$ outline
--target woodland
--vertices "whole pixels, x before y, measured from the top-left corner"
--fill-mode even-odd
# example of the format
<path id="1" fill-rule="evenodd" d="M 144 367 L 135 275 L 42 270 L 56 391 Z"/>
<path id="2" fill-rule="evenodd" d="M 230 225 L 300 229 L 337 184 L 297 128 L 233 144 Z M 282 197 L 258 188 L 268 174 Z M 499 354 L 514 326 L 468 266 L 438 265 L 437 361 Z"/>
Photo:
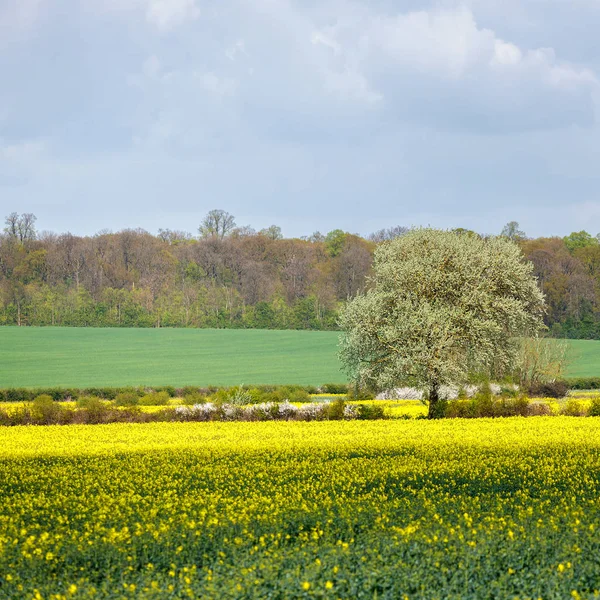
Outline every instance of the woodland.
<path id="1" fill-rule="evenodd" d="M 342 304 L 369 285 L 373 253 L 378 244 L 408 232 L 407 227 L 391 227 L 364 237 L 338 229 L 301 238 L 284 238 L 277 225 L 259 231 L 236 225 L 234 217 L 222 210 L 209 211 L 195 234 L 161 228 L 156 235 L 142 229 L 127 229 L 116 232 L 102 231 L 90 236 L 38 231 L 34 214 L 8 214 L 0 240 L 0 325 L 29 326 L 242 328 L 334 330 L 338 328 L 338 315 Z M 551 336 L 580 339 L 600 339 L 600 244 L 597 238 L 582 230 L 565 237 L 528 238 L 512 221 L 500 233 L 518 243 L 526 260 L 532 261 L 539 286 L 546 296 L 547 311 L 544 318 Z M 480 235 L 466 230 L 454 230 L 461 235 Z"/>

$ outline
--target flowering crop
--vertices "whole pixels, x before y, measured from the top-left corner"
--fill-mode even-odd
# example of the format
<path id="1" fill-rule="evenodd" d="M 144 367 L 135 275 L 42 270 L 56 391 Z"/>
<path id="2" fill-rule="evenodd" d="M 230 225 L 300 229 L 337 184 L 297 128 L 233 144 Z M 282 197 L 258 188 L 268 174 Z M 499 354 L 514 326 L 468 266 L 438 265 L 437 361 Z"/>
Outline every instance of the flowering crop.
<path id="1" fill-rule="evenodd" d="M 555 599 L 600 597 L 598 556 L 600 549 L 600 421 L 596 418 L 540 417 L 527 418 L 426 421 L 422 420 L 168 423 L 0 428 L 0 598 L 216 598 L 534 598 Z"/>

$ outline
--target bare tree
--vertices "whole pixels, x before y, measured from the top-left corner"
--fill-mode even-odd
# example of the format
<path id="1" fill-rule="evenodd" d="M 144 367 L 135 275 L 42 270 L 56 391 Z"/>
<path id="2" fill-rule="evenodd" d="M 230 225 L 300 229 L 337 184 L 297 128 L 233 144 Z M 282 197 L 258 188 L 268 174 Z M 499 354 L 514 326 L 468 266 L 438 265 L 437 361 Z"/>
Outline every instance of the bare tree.
<path id="1" fill-rule="evenodd" d="M 382 243 L 380 242 L 391 240 L 406 234 L 409 230 L 409 228 L 402 226 L 394 226 L 389 228 L 384 228 L 370 234 L 368 237 L 369 240 L 376 243 Z"/>
<path id="2" fill-rule="evenodd" d="M 158 229 L 158 238 L 170 245 L 173 245 L 185 242 L 189 242 L 193 239 L 191 234 L 187 232 L 178 230 L 164 229 Z"/>
<path id="3" fill-rule="evenodd" d="M 227 212 L 219 209 L 214 209 L 207 214 L 199 228 L 199 233 L 204 238 L 214 237 L 212 238 L 222 239 L 232 231 L 236 226 L 235 220 L 234 216 Z"/>
<path id="4" fill-rule="evenodd" d="M 19 215 L 15 211 L 6 217 L 5 222 L 6 226 L 5 231 L 8 235 L 22 243 L 36 239 L 35 221 L 38 219 L 31 213 L 24 213 Z"/>
<path id="5" fill-rule="evenodd" d="M 14 212 L 5 217 L 5 222 L 6 226 L 4 230 L 9 236 L 9 237 L 17 239 L 18 237 L 18 227 L 19 217 L 18 213 Z"/>

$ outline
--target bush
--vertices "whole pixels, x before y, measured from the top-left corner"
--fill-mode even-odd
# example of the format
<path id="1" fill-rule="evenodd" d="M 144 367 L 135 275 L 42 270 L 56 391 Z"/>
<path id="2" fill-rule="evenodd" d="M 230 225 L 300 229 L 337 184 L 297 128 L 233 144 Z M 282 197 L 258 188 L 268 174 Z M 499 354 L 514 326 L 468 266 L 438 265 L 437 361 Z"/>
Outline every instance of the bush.
<path id="1" fill-rule="evenodd" d="M 74 417 L 78 422 L 90 424 L 94 424 L 110 422 L 114 417 L 115 410 L 103 400 L 94 396 L 88 396 L 80 399 L 80 403 L 83 401 L 81 410 L 77 411 Z"/>
<path id="2" fill-rule="evenodd" d="M 103 404 L 103 400 L 97 396 L 91 395 L 87 395 L 85 396 L 81 396 L 77 401 L 77 407 L 82 408 L 87 408 L 90 406 L 94 406 L 98 404 L 98 403 Z"/>
<path id="3" fill-rule="evenodd" d="M 565 405 L 561 407 L 560 414 L 567 416 L 582 416 L 586 415 L 586 409 L 584 403 L 578 400 L 574 399 L 569 399 Z"/>
<path id="4" fill-rule="evenodd" d="M 126 407 L 137 406 L 139 402 L 139 397 L 137 393 L 131 392 L 123 392 L 118 394 L 117 394 L 114 400 L 117 406 L 124 406 Z"/>
<path id="5" fill-rule="evenodd" d="M 373 400 L 376 394 L 371 390 L 364 388 L 359 388 L 355 386 L 348 387 L 347 396 L 348 400 L 360 401 L 361 400 Z"/>
<path id="6" fill-rule="evenodd" d="M 291 402 L 303 403 L 304 402 L 310 402 L 311 400 L 309 393 L 305 390 L 300 388 L 295 390 L 291 391 L 287 399 Z"/>
<path id="7" fill-rule="evenodd" d="M 328 383 L 321 386 L 321 392 L 328 394 L 347 394 L 349 390 L 349 386 L 346 384 L 340 384 Z"/>
<path id="8" fill-rule="evenodd" d="M 146 406 L 164 406 L 168 405 L 170 397 L 167 391 L 160 391 L 147 394 L 139 399 L 139 405 Z"/>
<path id="9" fill-rule="evenodd" d="M 43 394 L 36 397 L 29 408 L 33 422 L 46 425 L 60 423 L 63 410 L 60 404 L 56 403 L 50 395 L 46 394 Z"/>
<path id="10" fill-rule="evenodd" d="M 570 378 L 565 380 L 564 382 L 570 389 L 577 390 L 585 390 L 600 389 L 600 377 L 581 377 L 579 378 Z"/>
<path id="11" fill-rule="evenodd" d="M 494 417 L 527 416 L 531 414 L 530 409 L 531 405 L 528 398 L 524 396 L 504 398 L 496 398 L 486 393 L 476 395 L 470 399 L 461 399 L 448 401 L 445 410 L 445 418 L 471 418 Z M 549 414 L 549 409 L 543 414 Z"/>
<path id="12" fill-rule="evenodd" d="M 591 404 L 591 405 L 588 410 L 588 416 L 600 416 L 600 398 L 597 397 L 592 399 Z"/>
<path id="13" fill-rule="evenodd" d="M 370 404 L 366 405 L 360 404 L 362 405 L 356 405 L 357 411 L 357 418 L 360 420 L 367 420 L 384 419 L 384 411 L 383 407 L 375 404 Z"/>
<path id="14" fill-rule="evenodd" d="M 347 404 L 343 398 L 339 398 L 331 402 L 326 405 L 325 414 L 325 418 L 331 420 L 339 420 L 343 419 L 346 415 L 345 409 Z"/>
<path id="15" fill-rule="evenodd" d="M 548 404 L 537 402 L 533 402 L 528 405 L 527 412 L 527 416 L 552 416 L 553 414 L 552 408 Z"/>
<path id="16" fill-rule="evenodd" d="M 166 393 L 169 398 L 176 397 L 176 393 L 177 391 L 175 387 L 173 386 L 162 386 L 157 388 L 153 391 L 160 393 Z"/>
<path id="17" fill-rule="evenodd" d="M 187 393 L 183 398 L 183 404 L 188 406 L 204 404 L 207 402 L 207 398 L 203 395 L 197 391 L 193 391 Z"/>
<path id="18" fill-rule="evenodd" d="M 553 382 L 539 383 L 530 387 L 528 391 L 530 396 L 539 397 L 562 398 L 566 396 L 569 390 L 568 384 L 562 380 L 558 380 Z"/>

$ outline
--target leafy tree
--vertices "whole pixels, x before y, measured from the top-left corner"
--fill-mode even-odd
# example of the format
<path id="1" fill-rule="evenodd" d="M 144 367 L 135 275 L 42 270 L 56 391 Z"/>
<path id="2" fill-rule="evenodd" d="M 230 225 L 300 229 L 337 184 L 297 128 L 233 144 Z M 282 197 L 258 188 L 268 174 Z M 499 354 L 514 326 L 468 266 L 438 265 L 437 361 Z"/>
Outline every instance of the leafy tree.
<path id="1" fill-rule="evenodd" d="M 578 249 L 585 248 L 591 246 L 595 246 L 599 244 L 598 239 L 589 234 L 587 231 L 580 231 L 578 232 L 573 232 L 568 236 L 564 237 L 563 240 L 566 246 L 571 253 Z"/>
<path id="2" fill-rule="evenodd" d="M 328 233 L 325 238 L 325 245 L 328 253 L 331 257 L 335 257 L 339 255 L 342 251 L 346 238 L 348 234 L 339 228 Z"/>
<path id="3" fill-rule="evenodd" d="M 351 378 L 358 384 L 383 389 L 403 384 L 415 385 L 428 391 L 430 419 L 439 416 L 439 388 L 446 384 L 464 384 L 473 373 L 498 376 L 513 370 L 518 354 L 516 336 L 535 335 L 543 326 L 544 298 L 532 274 L 532 265 L 525 261 L 518 246 L 504 237 L 484 239 L 431 229 L 418 229 L 378 247 L 375 252 L 374 275 L 371 280 L 372 287 L 346 304 L 341 313 L 340 322 L 342 330 L 340 357 Z"/>
<path id="4" fill-rule="evenodd" d="M 267 228 L 260 230 L 259 234 L 273 240 L 279 240 L 283 239 L 282 231 L 280 227 L 275 225 L 272 225 Z"/>
<path id="5" fill-rule="evenodd" d="M 502 230 L 500 235 L 509 239 L 516 242 L 526 239 L 526 235 L 525 232 L 519 229 L 519 223 L 515 221 L 510 221 L 512 222 L 507 223 Z"/>
<path id="6" fill-rule="evenodd" d="M 234 216 L 224 210 L 214 209 L 207 214 L 199 228 L 200 235 L 204 238 L 213 237 L 218 239 L 222 239 L 235 229 L 236 225 Z"/>

